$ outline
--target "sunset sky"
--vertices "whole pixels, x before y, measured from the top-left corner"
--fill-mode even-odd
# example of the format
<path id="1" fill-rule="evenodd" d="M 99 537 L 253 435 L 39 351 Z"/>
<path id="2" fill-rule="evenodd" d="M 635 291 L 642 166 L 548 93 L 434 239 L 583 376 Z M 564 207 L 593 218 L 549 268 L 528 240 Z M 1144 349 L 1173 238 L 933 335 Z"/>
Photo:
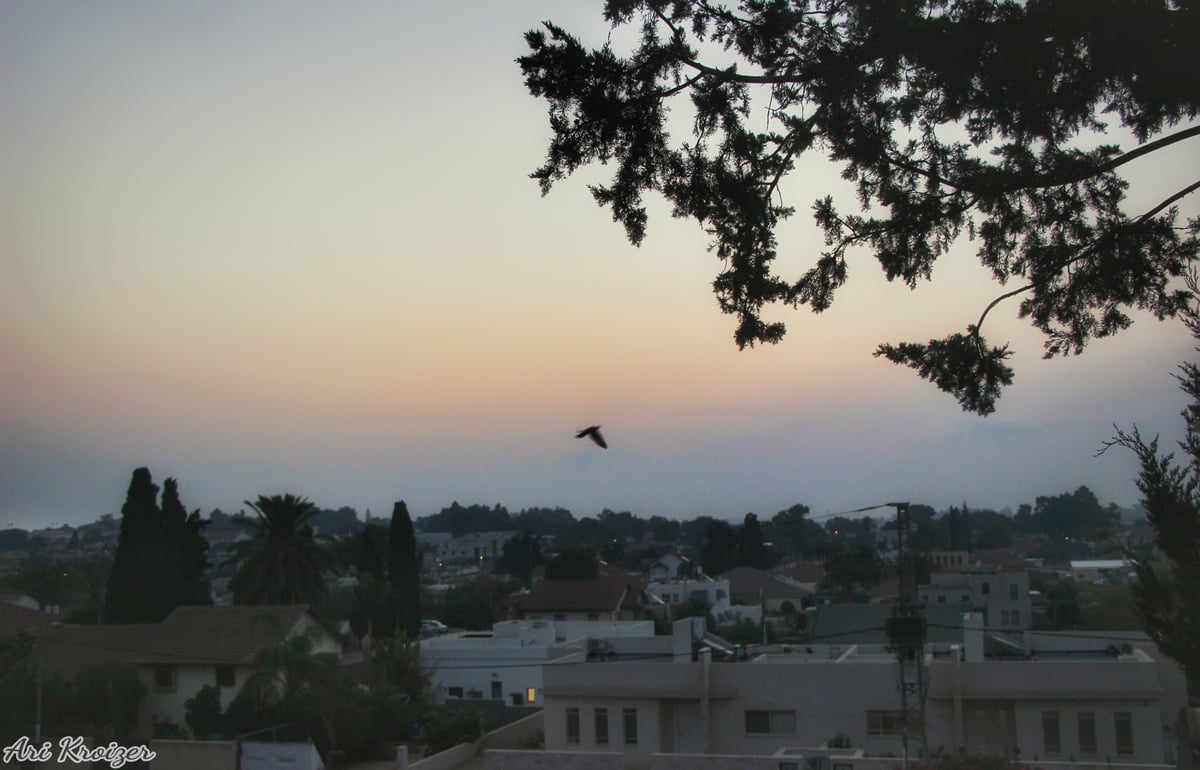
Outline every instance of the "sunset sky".
<path id="1" fill-rule="evenodd" d="M 174 475 L 188 508 L 235 510 L 260 494 L 295 493 L 329 509 L 346 505 L 384 516 L 400 498 L 419 517 L 453 502 L 565 507 L 581 517 L 607 508 L 674 517 L 768 515 L 800 501 L 820 515 L 895 500 L 1001 508 L 1089 485 L 1103 502 L 1136 503 L 1133 459 L 1122 451 L 1093 456 L 1117 425 L 1178 439 L 1184 398 L 1170 374 L 1193 350 L 1183 325 L 1140 316 L 1132 329 L 1071 359 L 1041 360 L 1041 339 L 1004 304 L 989 317 L 986 335 L 1013 344 L 1016 381 L 988 419 L 963 413 L 951 397 L 871 353 L 879 342 L 922 341 L 964 329 L 1003 288 L 987 280 L 965 240 L 916 291 L 886 281 L 868 253 L 853 257 L 850 282 L 826 314 L 772 310 L 790 329 L 782 344 L 738 351 L 709 286 L 719 267 L 702 231 L 655 202 L 645 244 L 635 249 L 586 190 L 605 170 L 590 168 L 543 198 L 528 174 L 542 163 L 549 135 L 544 103 L 529 97 L 514 59 L 524 53 L 523 33 L 550 18 L 595 45 L 607 36 L 599 0 L 491 3 L 478 0 L 309 2 L 304 0 L 80 2 L 0 0 L 0 527 L 83 523 L 120 510 L 133 468 L 148 465 L 157 482 Z M 783 190 L 798 212 L 781 233 L 781 274 L 797 277 L 823 246 L 808 206 L 839 184 L 837 169 L 814 159 Z M 1131 214 L 1193 181 L 1200 156 L 1192 145 L 1132 168 Z M 609 450 L 574 439 L 575 429 L 602 424 Z"/>

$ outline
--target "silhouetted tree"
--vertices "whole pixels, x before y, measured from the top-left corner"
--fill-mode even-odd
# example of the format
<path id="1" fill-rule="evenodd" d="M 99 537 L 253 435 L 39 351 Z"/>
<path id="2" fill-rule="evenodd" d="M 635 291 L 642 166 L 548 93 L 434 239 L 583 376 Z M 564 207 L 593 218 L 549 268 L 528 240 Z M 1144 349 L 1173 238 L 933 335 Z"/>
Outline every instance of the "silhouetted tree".
<path id="1" fill-rule="evenodd" d="M 328 591 L 322 573 L 330 562 L 329 556 L 317 542 L 308 522 L 317 510 L 308 498 L 286 495 L 259 496 L 256 502 L 246 502 L 258 518 L 248 520 L 251 540 L 235 544 L 232 556 L 239 566 L 229 583 L 236 604 L 316 604 Z"/>
<path id="2" fill-rule="evenodd" d="M 1132 308 L 1169 317 L 1183 304 L 1171 283 L 1197 254 L 1196 225 L 1177 227 L 1176 201 L 1200 188 L 1200 183 L 1160 193 L 1161 202 L 1134 213 L 1126 212 L 1124 164 L 1200 135 L 1200 125 L 1165 132 L 1200 111 L 1200 94 L 1189 74 L 1200 69 L 1200 15 L 1192 3 L 979 2 L 820 0 L 805 3 L 607 0 L 603 14 L 615 26 L 634 25 L 637 42 L 624 57 L 610 40 L 594 51 L 551 22 L 525 35 L 530 52 L 518 60 L 530 94 L 547 99 L 552 133 L 545 164 L 532 174 L 544 192 L 577 169 L 599 162 L 615 168 L 611 183 L 592 185 L 593 198 L 623 224 L 629 241 L 640 245 L 648 227 L 644 193 L 661 193 L 676 217 L 696 219 L 723 265 L 712 285 L 722 310 L 739 318 L 734 337 L 738 347 L 779 341 L 785 324 L 763 319 L 763 307 L 777 302 L 825 311 L 848 276 L 849 251 L 861 248 L 873 253 L 888 278 L 915 287 L 965 233 L 977 241 L 979 261 L 1005 292 L 963 331 L 924 343 L 882 344 L 875 354 L 909 367 L 956 398 L 963 409 L 987 415 L 1013 376 L 1008 345 L 989 346 L 980 328 L 996 301 L 1023 295 L 1018 313 L 1046 335 L 1046 356 L 1080 353 L 1092 339 L 1109 336 L 1130 325 Z M 825 154 L 853 185 L 860 214 L 845 213 L 830 194 L 812 206 L 826 246 L 802 275 L 786 279 L 776 274 L 777 228 L 796 211 L 780 194 L 785 178 L 812 154 Z M 692 138 L 671 136 L 670 104 L 690 100 Z M 1126 152 L 1103 135 L 1118 124 L 1133 134 L 1140 146 Z"/>
<path id="3" fill-rule="evenodd" d="M 1148 559 L 1138 559 L 1131 551 L 1127 555 L 1136 560 L 1137 580 L 1133 587 L 1137 613 L 1143 629 L 1164 653 L 1180 664 L 1186 674 L 1191 700 L 1200 702 L 1200 364 L 1184 362 L 1175 376 L 1190 401 L 1183 411 L 1185 434 L 1178 446 L 1182 454 L 1178 461 L 1173 453 L 1160 454 L 1157 437 L 1146 441 L 1135 428 L 1130 431 L 1119 430 L 1111 445 L 1120 445 L 1132 450 L 1139 460 L 1140 468 L 1137 484 L 1142 497 L 1142 504 L 1165 563 L 1157 565 Z M 1200 344 L 1200 286 L 1195 273 L 1190 273 L 1187 281 L 1191 300 L 1182 316 L 1194 339 Z"/>
<path id="4" fill-rule="evenodd" d="M 531 584 L 533 568 L 545 562 L 541 547 L 541 540 L 539 536 L 530 532 L 521 532 L 506 541 L 502 547 L 502 552 L 496 566 L 497 571 L 511 576 L 526 586 Z"/>
<path id="5" fill-rule="evenodd" d="M 389 532 L 388 562 L 391 604 L 396 625 L 395 629 L 403 632 L 411 639 L 415 639 L 419 633 L 421 616 L 419 574 L 420 560 L 413 524 L 404 501 L 397 501 L 394 506 Z"/>
<path id="6" fill-rule="evenodd" d="M 125 502 L 121 510 L 121 525 L 106 597 L 105 620 L 111 623 L 158 623 L 165 617 L 158 602 L 154 601 L 152 582 L 159 576 L 147 571 L 147 566 L 158 563 L 157 550 L 160 546 L 161 515 L 157 503 L 158 487 L 153 484 L 150 469 L 143 467 L 133 471 Z"/>
<path id="7" fill-rule="evenodd" d="M 738 544 L 738 534 L 728 522 L 721 520 L 712 520 L 707 529 L 701 551 L 700 561 L 702 570 L 706 575 L 713 576 L 719 575 L 732 569 L 737 565 L 736 553 Z"/>
<path id="8" fill-rule="evenodd" d="M 762 531 L 755 513 L 746 513 L 740 532 L 736 558 L 738 566 L 749 566 L 764 570 L 768 568 L 768 555 L 763 539 Z"/>
<path id="9" fill-rule="evenodd" d="M 593 579 L 597 577 L 598 571 L 598 562 L 594 551 L 588 547 L 562 551 L 545 563 L 545 580 Z"/>
<path id="10" fill-rule="evenodd" d="M 188 514 L 179 497 L 177 481 L 169 477 L 164 483 L 162 498 L 163 538 L 164 544 L 161 550 L 163 585 L 170 589 L 165 603 L 169 608 L 167 612 L 179 605 L 208 605 L 212 603 L 210 586 L 206 576 L 209 565 L 207 554 L 209 546 L 202 532 L 208 523 L 201 517 L 198 509 Z"/>
<path id="11" fill-rule="evenodd" d="M 1102 534 L 1118 522 L 1120 512 L 1102 506 L 1092 491 L 1087 486 L 1081 486 L 1073 493 L 1066 493 L 1050 497 L 1036 497 L 1033 515 L 1034 524 L 1038 531 L 1057 539 L 1067 538 L 1086 539 Z"/>
<path id="12" fill-rule="evenodd" d="M 382 527 L 371 523 L 364 528 L 361 536 L 357 564 L 357 579 L 350 616 L 351 630 L 360 639 L 370 630 L 374 637 L 390 636 L 395 628 L 395 620 L 390 611 L 388 597 L 389 591 L 380 544 L 382 537 Z"/>

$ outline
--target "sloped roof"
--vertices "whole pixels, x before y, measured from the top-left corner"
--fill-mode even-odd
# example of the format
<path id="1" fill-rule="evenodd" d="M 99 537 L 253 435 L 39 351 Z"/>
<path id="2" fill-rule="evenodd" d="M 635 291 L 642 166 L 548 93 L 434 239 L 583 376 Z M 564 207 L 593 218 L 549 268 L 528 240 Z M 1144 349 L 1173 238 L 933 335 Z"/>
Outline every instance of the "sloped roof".
<path id="1" fill-rule="evenodd" d="M 4 601 L 0 601 L 0 637 L 14 636 L 23 630 L 35 634 L 43 633 L 52 627 L 54 619 L 39 611 Z"/>
<path id="2" fill-rule="evenodd" d="M 56 627 L 44 636 L 40 651 L 42 664 L 49 670 L 71 677 L 79 668 L 90 665 L 106 663 L 123 663 L 132 664 L 146 650 L 148 634 L 156 627 L 151 624 L 129 624 L 125 625 L 109 624 L 85 625 L 68 624 Z"/>
<path id="3" fill-rule="evenodd" d="M 277 606 L 185 606 L 177 608 L 161 624 L 134 624 L 64 625 L 56 628 L 48 634 L 43 657 L 51 669 L 70 674 L 82 666 L 98 663 L 240 665 L 251 665 L 260 651 L 272 646 L 292 631 L 304 616 L 311 614 L 308 604 Z"/>
<path id="4" fill-rule="evenodd" d="M 761 594 L 764 600 L 781 599 L 801 599 L 810 595 L 810 592 L 780 580 L 770 573 L 753 567 L 739 566 L 718 576 L 729 581 L 731 595 Z"/>
<path id="5" fill-rule="evenodd" d="M 247 605 L 221 606 L 179 606 L 148 635 L 146 653 L 136 662 L 192 662 L 229 664 L 251 664 L 261 650 L 270 647 L 289 634 L 305 615 L 312 615 L 308 604 L 267 606 Z"/>
<path id="6" fill-rule="evenodd" d="M 601 576 L 594 579 L 544 580 L 537 582 L 518 605 L 523 612 L 571 612 L 616 611 L 619 601 L 622 608 L 631 608 L 641 604 L 640 587 L 637 581 L 629 576 L 619 575 L 615 576 Z"/>

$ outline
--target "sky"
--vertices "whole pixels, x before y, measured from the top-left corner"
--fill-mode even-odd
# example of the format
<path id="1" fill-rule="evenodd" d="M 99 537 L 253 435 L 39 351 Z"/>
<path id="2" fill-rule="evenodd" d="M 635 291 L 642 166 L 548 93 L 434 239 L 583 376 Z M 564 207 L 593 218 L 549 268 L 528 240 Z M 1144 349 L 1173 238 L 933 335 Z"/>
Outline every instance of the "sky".
<path id="1" fill-rule="evenodd" d="M 733 317 L 721 314 L 709 287 L 720 266 L 700 228 L 653 201 L 648 236 L 636 249 L 586 189 L 605 169 L 587 169 L 543 196 L 528 175 L 542 163 L 550 134 L 543 103 L 527 94 L 515 59 L 525 51 L 523 33 L 550 18 L 595 45 L 607 37 L 600 0 L 485 2 L 123 0 L 103 3 L 0 0 L 0 528 L 84 523 L 120 510 L 133 468 L 148 466 L 157 482 L 175 476 L 188 509 L 236 511 L 260 495 L 298 493 L 325 509 L 349 506 L 380 517 L 401 499 L 417 517 L 453 503 L 567 507 L 579 518 L 608 509 L 676 518 L 766 516 L 799 502 L 821 515 L 892 501 L 1002 508 L 1089 486 L 1104 503 L 1136 504 L 1134 458 L 1120 449 L 1094 456 L 1116 426 L 1179 439 L 1184 398 L 1171 375 L 1194 347 L 1182 324 L 1138 316 L 1133 328 L 1074 357 L 1041 360 L 1041 337 L 1018 320 L 1012 302 L 991 312 L 985 330 L 990 342 L 1010 341 L 1017 378 L 990 418 L 976 417 L 911 372 L 870 355 L 881 342 L 922 341 L 964 329 L 1003 288 L 987 280 L 965 241 L 935 266 L 934 281 L 916 289 L 889 283 L 867 253 L 852 256 L 849 281 L 829 311 L 772 310 L 790 331 L 779 345 L 737 350 Z M 808 206 L 838 184 L 837 169 L 814 158 L 782 190 L 799 212 L 781 230 L 781 274 L 797 277 L 823 246 Z M 1131 212 L 1143 210 L 1191 181 L 1200 156 L 1194 143 L 1132 167 Z M 574 439 L 576 429 L 601 424 L 610 449 Z"/>

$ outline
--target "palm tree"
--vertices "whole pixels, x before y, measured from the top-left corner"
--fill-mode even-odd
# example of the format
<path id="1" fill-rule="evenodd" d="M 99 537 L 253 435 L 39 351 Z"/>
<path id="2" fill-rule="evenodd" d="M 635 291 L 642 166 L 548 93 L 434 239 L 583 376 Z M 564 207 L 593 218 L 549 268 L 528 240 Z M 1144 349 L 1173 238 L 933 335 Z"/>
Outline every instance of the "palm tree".
<path id="1" fill-rule="evenodd" d="M 328 592 L 321 573 L 330 563 L 329 554 L 317 543 L 311 528 L 307 523 L 318 511 L 307 498 L 288 495 L 260 496 L 256 503 L 245 502 L 257 515 L 257 519 L 250 520 L 252 539 L 235 546 L 233 558 L 240 564 L 229 585 L 235 604 L 315 604 Z"/>

